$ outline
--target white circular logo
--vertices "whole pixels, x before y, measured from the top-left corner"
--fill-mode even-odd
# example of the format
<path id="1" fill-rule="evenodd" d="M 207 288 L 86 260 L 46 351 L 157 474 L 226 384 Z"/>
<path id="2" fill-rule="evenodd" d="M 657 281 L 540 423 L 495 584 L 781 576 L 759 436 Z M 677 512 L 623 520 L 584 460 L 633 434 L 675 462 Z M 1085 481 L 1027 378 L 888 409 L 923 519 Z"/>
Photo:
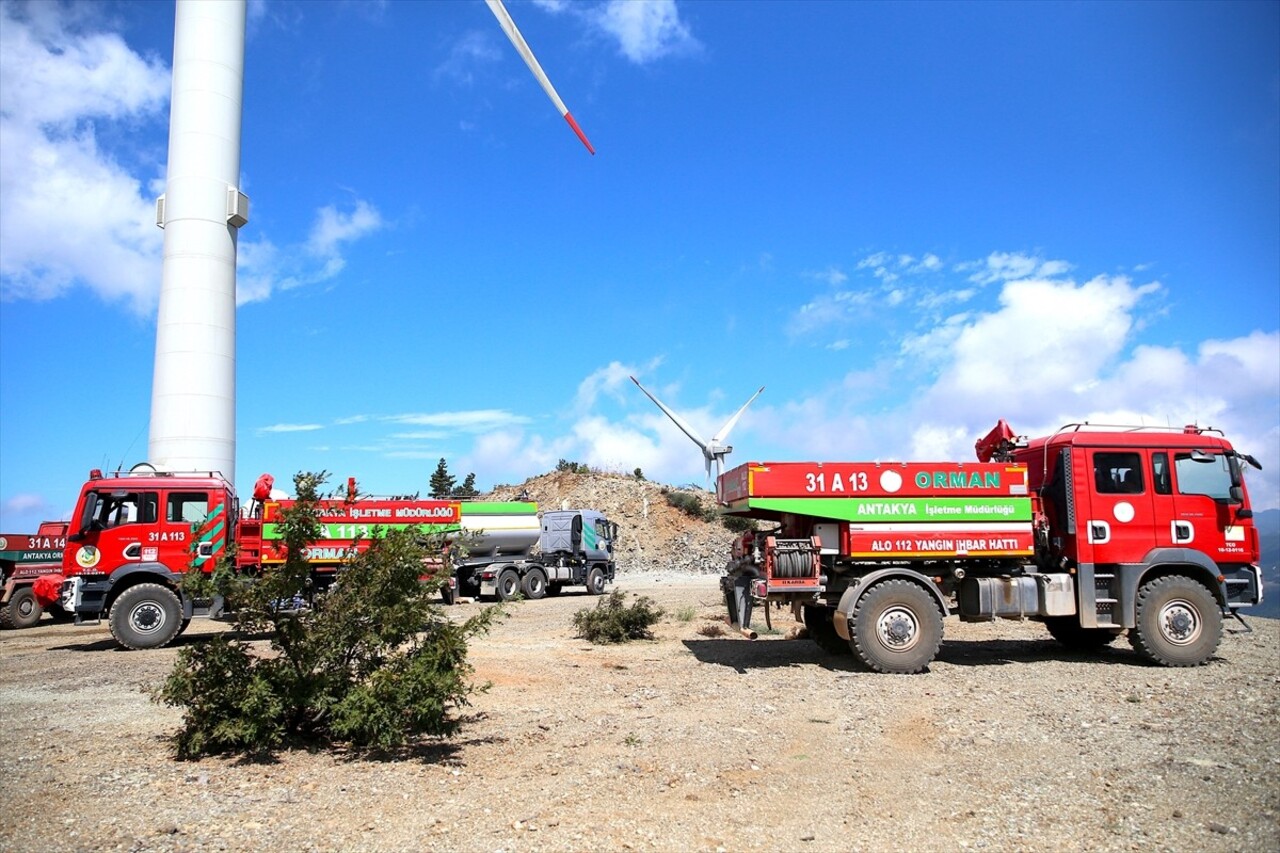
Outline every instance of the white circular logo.
<path id="1" fill-rule="evenodd" d="M 1135 510 L 1132 504 L 1126 501 L 1121 501 L 1116 504 L 1113 510 L 1113 514 L 1116 520 L 1122 523 L 1127 523 L 1133 520 L 1135 516 Z"/>
<path id="2" fill-rule="evenodd" d="M 886 470 L 880 475 L 879 482 L 882 489 L 886 492 L 893 493 L 899 491 L 903 482 L 902 476 L 898 472 L 891 470 Z"/>
<path id="3" fill-rule="evenodd" d="M 8 546 L 7 539 L 3 537 L 0 537 L 0 550 L 7 550 Z"/>
<path id="4" fill-rule="evenodd" d="M 93 568 L 99 563 L 101 558 L 100 552 L 95 546 L 82 546 L 77 551 L 75 557 L 77 564 L 83 568 Z"/>

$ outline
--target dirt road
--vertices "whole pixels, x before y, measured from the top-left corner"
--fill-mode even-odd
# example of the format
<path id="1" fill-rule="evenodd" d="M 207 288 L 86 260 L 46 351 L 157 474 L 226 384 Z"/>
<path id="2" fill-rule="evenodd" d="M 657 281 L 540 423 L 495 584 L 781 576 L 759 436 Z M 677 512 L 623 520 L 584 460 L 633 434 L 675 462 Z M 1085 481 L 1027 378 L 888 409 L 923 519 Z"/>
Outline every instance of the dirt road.
<path id="1" fill-rule="evenodd" d="M 668 610 L 654 641 L 600 648 L 573 637 L 572 614 L 597 599 L 576 595 L 519 604 L 505 622 L 472 649 L 479 676 L 493 687 L 475 699 L 460 737 L 389 759 L 294 752 L 266 765 L 219 759 L 176 763 L 164 738 L 178 726 L 179 711 L 149 702 L 148 693 L 169 672 L 176 650 L 116 651 L 105 628 L 58 625 L 0 633 L 0 805 L 0 850 L 671 850 L 1280 850 L 1280 622 L 1253 619 L 1254 634 L 1228 633 L 1209 666 L 1173 671 L 1142 664 L 1123 641 L 1096 659 L 1066 653 L 1036 623 L 946 624 L 947 640 L 930 673 L 907 677 L 869 675 L 801 638 L 706 636 L 720 616 L 715 577 L 636 575 L 620 578 L 620 588 L 653 596 Z M 195 623 L 183 643 L 226 627 Z M 786 615 L 774 621 L 782 631 L 795 625 Z"/>

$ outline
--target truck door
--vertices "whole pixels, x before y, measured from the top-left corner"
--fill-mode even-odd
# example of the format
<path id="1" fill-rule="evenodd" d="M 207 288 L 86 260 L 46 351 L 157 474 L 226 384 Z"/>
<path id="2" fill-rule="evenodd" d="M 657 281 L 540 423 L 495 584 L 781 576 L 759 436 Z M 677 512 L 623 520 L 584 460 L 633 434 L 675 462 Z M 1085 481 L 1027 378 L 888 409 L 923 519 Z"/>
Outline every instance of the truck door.
<path id="1" fill-rule="evenodd" d="M 1153 499 L 1144 464 L 1144 451 L 1128 449 L 1088 449 L 1088 470 L 1092 478 L 1083 530 L 1078 531 L 1087 542 L 1093 556 L 1088 562 L 1111 565 L 1139 563 L 1158 542 Z"/>
<path id="2" fill-rule="evenodd" d="M 228 504 L 224 492 L 200 490 L 175 490 L 166 494 L 164 523 L 157 532 L 149 550 L 149 561 L 159 562 L 175 571 L 184 572 L 190 567 L 212 572 L 218 559 L 225 553 L 229 530 Z"/>
<path id="3" fill-rule="evenodd" d="M 81 520 L 81 534 L 67 551 L 68 557 L 82 573 L 109 574 L 122 565 L 141 560 L 145 540 L 155 528 L 158 516 L 159 493 L 152 491 L 103 490 L 87 494 Z"/>

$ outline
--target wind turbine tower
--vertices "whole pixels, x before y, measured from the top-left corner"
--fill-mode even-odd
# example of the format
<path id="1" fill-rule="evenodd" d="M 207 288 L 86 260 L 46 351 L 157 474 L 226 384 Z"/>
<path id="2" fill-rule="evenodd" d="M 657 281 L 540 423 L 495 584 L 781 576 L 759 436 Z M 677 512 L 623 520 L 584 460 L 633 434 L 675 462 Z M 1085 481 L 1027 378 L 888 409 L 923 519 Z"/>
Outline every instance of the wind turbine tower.
<path id="1" fill-rule="evenodd" d="M 239 190 L 246 12 L 246 0 L 176 0 L 169 145 L 165 192 L 157 201 L 157 223 L 164 231 L 162 282 L 159 300 L 148 453 L 149 464 L 160 470 L 215 471 L 234 483 L 236 443 L 236 270 L 238 230 L 249 221 L 249 198 Z M 566 121 L 591 153 L 595 150 L 562 102 L 500 0 L 486 0 L 501 26 Z"/>
<path id="2" fill-rule="evenodd" d="M 760 387 L 709 441 L 704 441 L 693 428 L 640 384 L 635 377 L 631 375 L 631 379 L 672 421 L 683 432 L 701 449 L 705 460 L 707 480 L 711 479 L 711 467 L 715 466 L 717 484 L 723 471 L 725 457 L 734 449 L 725 443 L 731 430 L 748 407 L 764 389 L 764 385 Z"/>
<path id="3" fill-rule="evenodd" d="M 162 281 L 159 301 L 148 454 L 149 462 L 158 469 L 217 471 L 233 482 L 235 474 L 235 416 L 236 266 L 238 229 L 248 222 L 248 198 L 239 190 L 246 0 L 178 0 L 176 7 L 168 163 L 165 192 L 157 202 L 157 224 L 164 229 Z"/>

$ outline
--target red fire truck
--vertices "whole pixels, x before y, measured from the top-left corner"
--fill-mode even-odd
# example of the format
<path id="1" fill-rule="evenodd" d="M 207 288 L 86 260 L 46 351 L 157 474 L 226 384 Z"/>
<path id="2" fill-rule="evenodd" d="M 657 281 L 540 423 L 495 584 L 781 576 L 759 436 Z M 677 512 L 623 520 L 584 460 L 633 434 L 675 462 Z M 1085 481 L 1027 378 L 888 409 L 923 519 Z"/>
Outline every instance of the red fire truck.
<path id="1" fill-rule="evenodd" d="M 0 533 L 0 628 L 24 628 L 36 625 L 45 609 L 37 598 L 33 586 L 39 578 L 60 573 L 67 526 L 67 521 L 47 521 L 40 524 L 37 533 Z M 69 617 L 55 602 L 46 609 L 55 618 Z"/>
<path id="2" fill-rule="evenodd" d="M 219 599 L 199 600 L 184 594 L 181 581 L 191 566 L 210 573 L 234 543 L 236 570 L 250 574 L 285 558 L 279 520 L 291 501 L 270 499 L 272 480 L 265 474 L 256 485 L 251 506 L 242 513 L 233 486 L 216 473 L 165 473 L 152 470 L 107 476 L 95 469 L 81 490 L 62 557 L 61 605 L 80 622 L 107 618 L 113 638 L 126 648 L 147 649 L 164 646 L 184 631 L 193 616 L 218 615 L 223 604 Z M 324 589 L 353 550 L 365 548 L 375 528 L 390 529 L 412 526 L 426 533 L 458 529 L 461 509 L 456 501 L 356 497 L 354 481 L 348 481 L 348 500 L 324 500 L 321 511 L 322 539 L 306 549 L 315 588 Z"/>
<path id="3" fill-rule="evenodd" d="M 1101 648 L 1126 631 L 1139 656 L 1166 666 L 1194 666 L 1208 661 L 1220 643 L 1223 618 L 1261 601 L 1260 547 L 1243 475 L 1245 465 L 1260 467 L 1253 457 L 1237 452 L 1219 431 L 1189 426 L 1181 430 L 1070 425 L 1035 441 L 1016 436 L 1003 420 L 975 445 L 979 462 L 840 463 L 836 462 L 747 463 L 721 475 L 717 494 L 726 512 L 775 523 L 770 530 L 744 534 L 735 542 L 722 587 L 731 622 L 750 637 L 753 607 L 787 603 L 817 643 L 831 652 L 852 653 L 863 666 L 878 672 L 917 673 L 926 669 L 940 648 L 946 614 L 970 621 L 1039 619 L 1062 644 L 1084 650 Z"/>

